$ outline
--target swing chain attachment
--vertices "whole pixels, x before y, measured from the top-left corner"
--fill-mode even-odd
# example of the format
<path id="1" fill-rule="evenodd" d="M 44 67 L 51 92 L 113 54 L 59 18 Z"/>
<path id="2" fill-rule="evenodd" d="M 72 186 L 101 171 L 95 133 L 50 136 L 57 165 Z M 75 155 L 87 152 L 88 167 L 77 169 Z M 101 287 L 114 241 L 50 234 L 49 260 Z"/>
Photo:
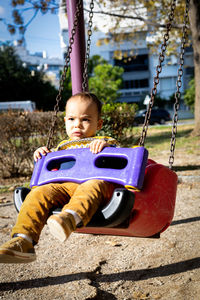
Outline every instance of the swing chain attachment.
<path id="1" fill-rule="evenodd" d="M 149 123 L 151 115 L 152 108 L 154 104 L 154 100 L 157 93 L 157 86 L 159 83 L 159 76 L 162 70 L 162 63 L 164 62 L 166 49 L 167 47 L 167 43 L 169 39 L 169 34 L 172 26 L 172 22 L 174 18 L 174 13 L 176 5 L 176 0 L 172 0 L 171 4 L 171 8 L 170 12 L 168 16 L 168 22 L 166 25 L 166 32 L 164 35 L 164 40 L 161 46 L 161 51 L 159 55 L 159 63 L 156 68 L 156 75 L 154 78 L 154 85 L 151 91 L 151 98 L 149 102 L 147 111 L 145 115 L 145 118 L 141 135 L 139 143 L 139 146 L 144 146 L 145 141 L 147 133 Z"/>
<path id="2" fill-rule="evenodd" d="M 49 130 L 47 143 L 46 146 L 49 150 L 50 149 L 57 120 L 57 115 L 59 111 L 59 105 L 61 101 L 62 97 L 62 93 L 64 89 L 64 84 L 66 77 L 67 72 L 69 67 L 70 61 L 70 56 L 72 52 L 72 47 L 74 43 L 74 38 L 76 33 L 76 29 L 78 25 L 78 20 L 81 12 L 82 4 L 82 0 L 79 0 L 77 4 L 74 21 L 73 27 L 71 31 L 71 36 L 69 40 L 69 44 L 67 50 L 67 52 L 65 56 L 65 65 L 64 65 L 62 74 L 60 79 L 59 88 L 58 94 L 56 98 L 56 103 L 54 107 L 54 112 L 52 116 L 52 123 Z"/>
<path id="3" fill-rule="evenodd" d="M 174 160 L 174 155 L 176 139 L 177 128 L 178 118 L 178 112 L 181 95 L 181 94 L 180 90 L 182 85 L 183 67 L 184 61 L 185 45 L 187 40 L 188 34 L 189 14 L 189 6 L 190 0 L 186 0 L 186 5 L 184 17 L 184 24 L 182 30 L 182 36 L 180 52 L 179 64 L 178 73 L 178 77 L 176 83 L 176 87 L 177 89 L 174 96 L 175 100 L 174 107 L 174 114 L 173 119 L 172 134 L 170 148 L 169 164 L 169 168 L 172 169 L 172 167 Z"/>
<path id="4" fill-rule="evenodd" d="M 88 35 L 86 51 L 84 64 L 83 81 L 82 86 L 82 90 L 83 92 L 87 91 L 88 87 L 88 64 L 90 53 L 91 38 L 92 34 L 92 30 L 93 22 L 92 23 L 93 16 L 94 2 L 95 1 L 91 0 L 90 5 L 89 18 L 88 25 L 88 29 L 87 33 Z"/>

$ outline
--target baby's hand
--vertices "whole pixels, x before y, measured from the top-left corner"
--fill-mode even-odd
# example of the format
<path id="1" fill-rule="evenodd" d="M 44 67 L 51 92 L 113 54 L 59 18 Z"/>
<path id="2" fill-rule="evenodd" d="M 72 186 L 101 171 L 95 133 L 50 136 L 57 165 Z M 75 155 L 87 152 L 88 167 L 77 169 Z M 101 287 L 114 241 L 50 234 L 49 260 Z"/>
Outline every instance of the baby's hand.
<path id="1" fill-rule="evenodd" d="M 97 139 L 93 141 L 90 144 L 90 151 L 94 154 L 101 152 L 103 149 L 104 148 L 109 146 L 109 144 L 103 139 Z"/>
<path id="2" fill-rule="evenodd" d="M 33 154 L 35 162 L 39 161 L 38 160 L 39 158 L 40 160 L 42 156 L 40 155 L 45 155 L 50 152 L 48 148 L 44 146 L 39 148 L 34 152 L 34 156 Z"/>

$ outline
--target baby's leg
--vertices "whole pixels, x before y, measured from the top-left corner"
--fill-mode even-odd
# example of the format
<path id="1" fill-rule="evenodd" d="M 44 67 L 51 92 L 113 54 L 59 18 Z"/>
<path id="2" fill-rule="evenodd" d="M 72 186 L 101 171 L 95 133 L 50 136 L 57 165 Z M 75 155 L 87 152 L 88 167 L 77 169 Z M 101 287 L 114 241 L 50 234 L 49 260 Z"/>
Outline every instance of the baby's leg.
<path id="1" fill-rule="evenodd" d="M 67 188 L 68 183 L 64 183 L 60 184 L 50 184 L 38 187 L 33 189 L 27 196 L 20 210 L 17 220 L 16 224 L 13 228 L 12 233 L 12 239 L 0 246 L 0 263 L 28 263 L 34 261 L 36 258 L 36 256 L 34 248 L 34 244 L 37 243 L 42 229 L 44 226 L 51 211 L 56 207 L 65 205 L 69 200 L 69 199 L 74 192 L 78 185 L 75 183 L 70 185 L 70 189 Z M 75 230 L 76 226 L 72 215 L 70 215 L 73 225 L 73 230 Z"/>
<path id="2" fill-rule="evenodd" d="M 117 185 L 103 180 L 99 180 L 93 179 L 94 180 L 89 180 L 79 185 L 72 196 L 68 204 L 65 205 L 62 210 L 64 211 L 66 210 L 70 210 L 75 211 L 77 215 L 81 218 L 84 227 L 90 220 L 101 204 L 102 204 L 106 202 L 111 198 L 115 188 L 117 187 Z"/>
<path id="3" fill-rule="evenodd" d="M 114 190 L 116 185 L 107 182 L 102 180 L 91 180 L 78 185 L 78 186 L 71 197 L 69 203 L 64 206 L 61 213 L 57 215 L 50 216 L 47 222 L 49 228 L 52 235 L 62 242 L 64 242 L 70 235 L 74 231 L 75 231 L 77 226 L 76 217 L 81 221 L 81 225 L 85 226 L 90 220 L 98 208 L 106 199 L 110 199 Z M 70 186 L 70 182 L 68 186 Z"/>
<path id="4" fill-rule="evenodd" d="M 63 184 L 52 183 L 34 188 L 31 191 L 27 196 L 21 207 L 17 220 L 16 224 L 13 228 L 11 236 L 13 236 L 17 234 L 21 234 L 29 237 L 36 243 L 38 242 L 40 234 L 48 218 L 51 211 L 57 207 L 62 207 L 69 201 L 71 193 L 76 189 L 78 185 L 74 183 L 70 187 L 70 195 L 64 187 L 63 189 Z"/>

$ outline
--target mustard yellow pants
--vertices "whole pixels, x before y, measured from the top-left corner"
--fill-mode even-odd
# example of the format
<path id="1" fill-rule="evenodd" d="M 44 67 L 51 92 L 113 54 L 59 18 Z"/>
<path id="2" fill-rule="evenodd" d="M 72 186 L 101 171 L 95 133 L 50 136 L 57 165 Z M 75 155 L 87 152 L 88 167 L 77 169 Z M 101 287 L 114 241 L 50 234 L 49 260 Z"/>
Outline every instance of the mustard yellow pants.
<path id="1" fill-rule="evenodd" d="M 21 207 L 16 224 L 13 228 L 11 236 L 18 233 L 25 234 L 32 238 L 35 243 L 37 243 L 41 232 L 52 210 L 58 207 L 62 207 L 62 210 L 69 209 L 75 211 L 81 219 L 84 227 L 89 222 L 100 205 L 108 201 L 111 197 L 113 192 L 117 185 L 101 180 L 90 180 L 80 184 L 71 182 L 59 183 L 51 183 L 33 188 L 27 196 Z"/>

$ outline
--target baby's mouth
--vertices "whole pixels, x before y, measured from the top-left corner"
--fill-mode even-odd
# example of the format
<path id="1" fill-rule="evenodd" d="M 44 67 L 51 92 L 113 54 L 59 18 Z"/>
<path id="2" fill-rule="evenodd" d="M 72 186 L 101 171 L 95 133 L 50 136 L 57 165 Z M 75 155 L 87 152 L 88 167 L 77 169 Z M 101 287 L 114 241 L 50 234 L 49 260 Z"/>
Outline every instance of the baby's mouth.
<path id="1" fill-rule="evenodd" d="M 78 137 L 82 136 L 82 133 L 80 132 L 75 132 L 74 131 L 73 136 L 77 136 Z"/>

